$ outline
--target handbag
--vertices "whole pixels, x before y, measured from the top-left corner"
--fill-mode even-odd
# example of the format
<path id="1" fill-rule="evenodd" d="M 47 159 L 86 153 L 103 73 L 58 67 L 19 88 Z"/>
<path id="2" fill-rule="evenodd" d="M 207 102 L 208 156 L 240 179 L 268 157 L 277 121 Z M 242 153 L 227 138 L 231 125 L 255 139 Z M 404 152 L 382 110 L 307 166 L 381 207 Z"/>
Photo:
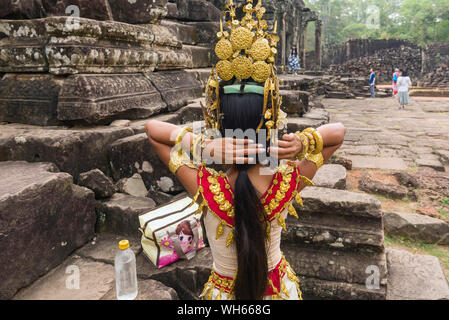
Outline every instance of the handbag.
<path id="1" fill-rule="evenodd" d="M 205 246 L 201 218 L 202 212 L 197 213 L 199 205 L 195 203 L 192 206 L 192 199 L 187 197 L 178 200 L 174 200 L 165 205 L 156 208 L 139 216 L 140 230 L 142 234 L 141 242 L 144 255 L 158 268 L 166 266 L 180 259 L 185 259 L 189 260 L 195 257 L 197 251 Z"/>

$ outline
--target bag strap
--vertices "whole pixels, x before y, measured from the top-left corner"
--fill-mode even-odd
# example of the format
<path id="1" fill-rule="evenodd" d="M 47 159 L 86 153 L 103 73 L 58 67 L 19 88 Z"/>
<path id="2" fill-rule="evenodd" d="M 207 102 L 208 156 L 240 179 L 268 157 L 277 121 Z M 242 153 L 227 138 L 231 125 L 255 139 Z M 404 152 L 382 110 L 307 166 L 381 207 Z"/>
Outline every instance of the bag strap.
<path id="1" fill-rule="evenodd" d="M 198 248 L 199 235 L 197 223 L 195 219 L 192 220 L 190 220 L 190 223 L 193 234 L 192 250 L 187 253 L 188 254 L 184 253 L 181 247 L 180 242 L 175 230 L 174 230 L 170 232 L 166 231 L 173 244 L 175 250 L 177 254 L 180 259 L 185 259 L 190 260 L 194 257 L 196 256 L 196 252 Z"/>

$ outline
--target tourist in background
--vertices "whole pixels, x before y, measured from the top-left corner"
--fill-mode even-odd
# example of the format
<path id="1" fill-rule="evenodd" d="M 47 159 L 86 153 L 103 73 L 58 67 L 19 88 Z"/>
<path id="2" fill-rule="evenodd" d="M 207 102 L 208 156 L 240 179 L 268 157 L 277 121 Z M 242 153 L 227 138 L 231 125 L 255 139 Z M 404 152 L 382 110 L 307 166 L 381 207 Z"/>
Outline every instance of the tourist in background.
<path id="1" fill-rule="evenodd" d="M 375 94 L 376 76 L 376 72 L 375 74 L 374 69 L 371 68 L 370 71 L 371 74 L 370 75 L 369 85 L 370 85 L 371 98 L 375 98 Z"/>
<path id="2" fill-rule="evenodd" d="M 297 50 L 296 46 L 292 46 L 289 58 L 288 60 L 290 72 L 294 73 L 298 71 L 300 68 L 300 64 Z"/>
<path id="3" fill-rule="evenodd" d="M 400 77 L 399 75 L 397 83 L 398 87 L 399 103 L 400 104 L 399 109 L 405 109 L 405 106 L 409 104 L 410 102 L 409 91 L 409 87 L 412 85 L 410 77 L 408 75 L 407 71 L 400 70 Z"/>
<path id="4" fill-rule="evenodd" d="M 397 68 L 396 68 L 393 74 L 392 81 L 393 96 L 395 96 L 399 93 L 398 92 L 397 82 L 400 75 L 400 70 Z"/>

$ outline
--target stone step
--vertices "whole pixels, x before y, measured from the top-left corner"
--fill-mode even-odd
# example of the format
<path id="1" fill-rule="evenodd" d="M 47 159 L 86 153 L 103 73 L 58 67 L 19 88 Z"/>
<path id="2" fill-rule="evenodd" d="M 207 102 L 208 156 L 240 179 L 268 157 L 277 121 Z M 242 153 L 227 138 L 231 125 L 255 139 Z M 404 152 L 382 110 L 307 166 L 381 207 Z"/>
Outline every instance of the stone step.
<path id="1" fill-rule="evenodd" d="M 10 162 L 0 162 L 0 221 L 0 237 L 2 244 L 8 250 L 2 250 L 0 254 L 0 299 L 9 299 L 15 294 L 17 290 L 26 286 L 65 260 L 73 250 L 83 245 L 94 237 L 95 221 L 95 201 L 93 192 L 85 188 L 74 185 L 72 178 L 68 173 L 60 173 L 54 164 L 44 163 Z"/>
<path id="2" fill-rule="evenodd" d="M 438 259 L 434 256 L 422 255 L 415 255 L 403 250 L 392 248 L 387 248 L 388 276 L 388 281 L 387 300 L 449 300 L 449 285 Z"/>
<path id="3" fill-rule="evenodd" d="M 318 170 L 313 180 L 315 186 L 320 187 L 335 189 L 339 189 L 343 190 L 346 189 L 346 180 L 347 176 L 346 169 L 344 166 L 336 164 L 325 164 Z"/>
<path id="4" fill-rule="evenodd" d="M 434 218 L 418 214 L 410 213 L 395 213 L 385 212 L 383 215 L 384 227 L 387 234 L 394 236 L 402 236 L 408 239 L 412 239 L 429 243 L 444 245 L 449 245 L 449 225 L 447 222 Z"/>
<path id="5" fill-rule="evenodd" d="M 114 258 L 118 248 L 118 243 L 122 238 L 115 235 L 101 234 L 94 240 L 78 250 L 61 264 L 33 283 L 28 287 L 23 289 L 16 294 L 13 299 L 18 300 L 117 300 L 116 296 L 114 262 Z M 177 300 L 178 296 L 175 290 L 164 285 L 160 282 L 155 280 L 138 278 L 138 295 L 136 300 Z M 132 250 L 138 255 L 141 250 L 139 238 L 129 238 Z"/>
<path id="6" fill-rule="evenodd" d="M 141 235 L 139 231 L 139 223 L 138 216 L 155 208 L 156 204 L 151 198 L 141 197 L 137 197 L 120 193 L 115 193 L 111 198 L 98 201 L 96 205 L 97 221 L 96 228 L 98 232 L 107 232 L 120 235 L 124 235 L 137 237 Z"/>
<path id="7" fill-rule="evenodd" d="M 42 161 L 54 163 L 61 171 L 69 173 L 77 180 L 79 174 L 85 172 L 95 169 L 99 169 L 107 175 L 111 177 L 111 172 L 108 155 L 108 151 L 113 142 L 125 137 L 131 136 L 135 133 L 131 127 L 107 127 L 103 126 L 87 127 L 44 127 L 16 124 L 0 125 L 0 161 L 17 160 L 23 160 L 31 162 L 38 162 Z"/>
<path id="8" fill-rule="evenodd" d="M 279 94 L 282 96 L 282 108 L 287 114 L 291 115 L 302 116 L 309 111 L 309 101 L 310 93 L 305 92 L 296 90 L 280 90 Z"/>
<path id="9" fill-rule="evenodd" d="M 301 193 L 304 204 L 303 208 L 296 204 L 296 209 L 300 219 L 289 217 L 287 221 L 287 231 L 283 233 L 283 238 L 286 242 L 318 249 L 365 252 L 372 253 L 383 251 L 384 237 L 380 207 L 378 200 L 363 194 L 317 187 L 308 187 Z"/>

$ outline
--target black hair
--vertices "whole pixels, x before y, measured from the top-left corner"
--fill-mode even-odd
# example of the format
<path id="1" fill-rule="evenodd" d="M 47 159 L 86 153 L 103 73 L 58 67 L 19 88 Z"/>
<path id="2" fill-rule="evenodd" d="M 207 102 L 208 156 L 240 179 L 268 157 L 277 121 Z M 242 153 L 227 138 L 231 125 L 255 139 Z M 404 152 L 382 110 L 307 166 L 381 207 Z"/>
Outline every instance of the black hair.
<path id="1" fill-rule="evenodd" d="M 405 70 L 401 70 L 402 74 L 403 77 L 407 77 L 408 76 L 408 72 Z"/>
<path id="2" fill-rule="evenodd" d="M 266 232 L 265 211 L 254 187 L 246 171 L 253 165 L 237 165 L 238 175 L 234 189 L 235 231 L 234 238 L 237 252 L 238 270 L 234 285 L 236 300 L 262 300 L 267 286 L 268 268 L 266 246 L 267 233 Z M 241 94 L 224 94 L 222 89 L 220 95 L 220 110 L 223 115 L 222 122 L 222 135 L 225 129 L 240 129 L 244 131 L 251 129 L 257 129 L 263 117 L 263 109 L 264 95 L 251 93 Z M 257 141 L 257 143 L 265 144 L 265 141 Z"/>

